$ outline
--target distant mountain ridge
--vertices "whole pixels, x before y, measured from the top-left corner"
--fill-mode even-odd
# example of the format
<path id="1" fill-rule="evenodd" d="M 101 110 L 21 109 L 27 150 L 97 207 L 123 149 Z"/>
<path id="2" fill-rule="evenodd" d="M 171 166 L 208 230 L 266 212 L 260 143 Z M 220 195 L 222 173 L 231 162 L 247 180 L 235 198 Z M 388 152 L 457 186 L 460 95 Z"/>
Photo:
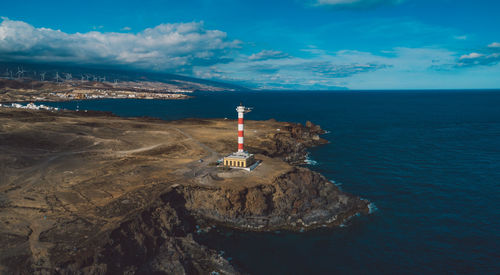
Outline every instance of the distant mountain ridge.
<path id="1" fill-rule="evenodd" d="M 179 86 L 179 88 L 190 89 L 196 91 L 206 90 L 213 91 L 230 91 L 251 90 L 247 88 L 236 84 L 227 83 L 168 73 L 150 72 L 135 70 L 125 70 L 113 68 L 94 68 L 82 66 L 77 66 L 61 64 L 54 64 L 7 62 L 0 62 L 0 77 L 11 79 L 26 79 L 50 81 L 58 81 L 57 76 L 62 80 L 69 78 L 75 80 L 79 79 L 89 81 L 103 81 L 107 82 L 122 81 L 153 81 L 167 83 Z"/>

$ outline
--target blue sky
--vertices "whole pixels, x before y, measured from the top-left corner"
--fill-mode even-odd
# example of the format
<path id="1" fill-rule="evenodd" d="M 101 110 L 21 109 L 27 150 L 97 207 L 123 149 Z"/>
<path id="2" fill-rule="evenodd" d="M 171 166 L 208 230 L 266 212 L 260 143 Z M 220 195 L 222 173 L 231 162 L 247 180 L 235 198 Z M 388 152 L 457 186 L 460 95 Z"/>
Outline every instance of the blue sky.
<path id="1" fill-rule="evenodd" d="M 130 69 L 161 71 L 241 84 L 252 88 L 267 89 L 430 89 L 453 88 L 500 88 L 500 2 L 480 0 L 472 1 L 432 0 L 279 0 L 274 1 L 196 0 L 173 1 L 90 1 L 10 1 L 2 3 L 0 10 L 0 59 L 9 61 L 56 62 L 93 66 L 113 66 Z"/>

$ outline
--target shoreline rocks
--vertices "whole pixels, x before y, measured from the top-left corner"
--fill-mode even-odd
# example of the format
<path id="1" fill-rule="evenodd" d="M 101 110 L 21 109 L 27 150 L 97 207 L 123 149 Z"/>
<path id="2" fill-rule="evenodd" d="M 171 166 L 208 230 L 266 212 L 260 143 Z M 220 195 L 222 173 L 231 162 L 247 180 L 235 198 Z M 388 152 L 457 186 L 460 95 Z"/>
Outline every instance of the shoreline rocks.
<path id="1" fill-rule="evenodd" d="M 192 237 L 200 226 L 205 228 L 214 226 L 237 230 L 262 232 L 284 230 L 300 232 L 326 226 L 338 226 L 357 213 L 368 214 L 368 202 L 352 195 L 344 193 L 318 173 L 299 167 L 275 180 L 272 185 L 259 185 L 252 187 L 243 187 L 239 189 L 218 187 L 205 187 L 194 185 L 179 185 L 173 186 L 148 208 L 110 232 L 105 241 L 85 257 L 80 256 L 59 266 L 58 271 L 62 274 L 118 274 L 122 273 L 135 274 L 205 274 L 209 272 L 218 272 L 218 274 L 240 274 L 240 272 L 218 253 L 196 242 Z"/>
<path id="2" fill-rule="evenodd" d="M 319 126 L 307 121 L 306 126 L 300 125 L 302 124 L 289 123 L 282 129 L 277 129 L 278 131 L 267 138 L 273 142 L 265 142 L 259 145 L 259 147 L 254 147 L 250 146 L 253 152 L 258 152 L 270 157 L 277 157 L 293 165 L 300 165 L 304 164 L 308 154 L 307 149 L 311 147 L 327 144 L 329 142 L 319 136 L 326 132 Z"/>
<path id="3" fill-rule="evenodd" d="M 285 230 L 296 231 L 303 229 L 312 229 L 325 226 L 338 226 L 348 217 L 358 213 L 368 214 L 368 202 L 349 194 L 342 192 L 321 175 L 306 168 L 297 167 L 290 172 L 280 176 L 270 185 L 260 185 L 249 187 L 235 187 L 227 188 L 223 187 L 181 186 L 173 189 L 186 199 L 186 208 L 201 222 L 217 224 L 221 226 L 244 230 L 259 231 Z"/>

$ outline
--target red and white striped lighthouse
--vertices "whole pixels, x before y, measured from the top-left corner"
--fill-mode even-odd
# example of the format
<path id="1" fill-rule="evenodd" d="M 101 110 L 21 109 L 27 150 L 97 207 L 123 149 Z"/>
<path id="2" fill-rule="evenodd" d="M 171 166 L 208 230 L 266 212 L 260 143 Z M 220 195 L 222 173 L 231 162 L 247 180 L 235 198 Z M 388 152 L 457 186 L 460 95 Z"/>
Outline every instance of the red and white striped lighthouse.
<path id="1" fill-rule="evenodd" d="M 244 114 L 252 111 L 252 108 L 244 107 L 240 102 L 240 106 L 236 107 L 236 110 L 238 114 L 238 151 L 227 156 L 223 159 L 224 166 L 232 168 L 244 169 L 250 171 L 257 167 L 254 155 L 244 151 Z"/>
<path id="2" fill-rule="evenodd" d="M 240 106 L 237 107 L 236 110 L 238 114 L 238 152 L 244 152 L 244 113 L 248 113 L 253 109 L 245 107 L 240 103 Z"/>

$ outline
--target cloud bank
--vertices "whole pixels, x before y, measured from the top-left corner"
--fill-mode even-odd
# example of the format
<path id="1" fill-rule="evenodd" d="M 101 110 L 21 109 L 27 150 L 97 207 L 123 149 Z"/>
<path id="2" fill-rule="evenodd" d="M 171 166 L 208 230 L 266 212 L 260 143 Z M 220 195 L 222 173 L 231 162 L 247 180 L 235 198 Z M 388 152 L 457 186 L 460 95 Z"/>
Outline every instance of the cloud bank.
<path id="1" fill-rule="evenodd" d="M 500 63 L 500 43 L 496 42 L 489 44 L 486 48 L 480 49 L 476 52 L 470 52 L 472 53 L 461 55 L 456 66 L 460 67 L 484 66 L 495 65 Z"/>
<path id="2" fill-rule="evenodd" d="M 202 65 L 212 65 L 228 59 L 228 53 L 233 49 L 239 47 L 240 42 L 228 39 L 227 33 L 217 30 L 206 30 L 201 22 L 164 24 L 135 33 L 101 32 L 93 31 L 85 33 L 76 33 L 72 34 L 47 28 L 37 28 L 25 22 L 4 19 L 0 25 L 0 60 L 16 61 L 59 62 L 69 63 L 99 65 L 124 65 L 141 69 L 181 72 L 189 72 L 193 66 Z"/>
<path id="3" fill-rule="evenodd" d="M 249 55 L 249 59 L 253 61 L 271 59 L 279 59 L 288 57 L 289 55 L 280 51 L 267 50 L 263 50 L 263 51 L 253 54 L 250 57 Z"/>
<path id="4" fill-rule="evenodd" d="M 206 30 L 201 22 L 187 23 L 163 24 L 136 33 L 124 32 L 107 32 L 93 31 L 85 33 L 68 33 L 48 28 L 37 28 L 25 22 L 3 18 L 0 27 L 0 60 L 76 64 L 112 67 L 122 67 L 180 73 L 216 80 L 233 81 L 257 88 L 291 88 L 295 87 L 330 88 L 344 84 L 339 79 L 362 73 L 371 72 L 388 67 L 386 65 L 366 60 L 340 60 L 339 56 L 345 56 L 345 52 L 328 54 L 318 49 L 316 56 L 308 58 L 293 57 L 284 52 L 275 50 L 264 50 L 248 55 L 239 53 L 242 42 L 228 39 L 227 33 L 217 30 Z"/>
<path id="5" fill-rule="evenodd" d="M 318 6 L 327 6 L 337 8 L 369 8 L 386 5 L 396 5 L 401 3 L 405 0 L 315 0 L 313 5 Z"/>
<path id="6" fill-rule="evenodd" d="M 500 43 L 496 42 L 494 42 L 489 45 L 487 46 L 490 48 L 500 48 Z"/>
<path id="7" fill-rule="evenodd" d="M 249 56 L 241 56 L 230 63 L 204 67 L 198 67 L 194 69 L 196 76 L 208 79 L 220 79 L 242 83 L 250 87 L 261 89 L 336 89 L 346 87 L 352 77 L 382 70 L 393 67 L 387 63 L 390 59 L 377 56 L 367 53 L 352 51 L 325 52 L 317 48 L 312 54 L 310 51 L 307 58 L 286 55 L 286 58 L 268 58 L 256 59 L 248 63 Z"/>
<path id="8" fill-rule="evenodd" d="M 93 31 L 85 33 L 68 33 L 47 28 L 37 28 L 27 23 L 4 18 L 0 25 L 0 61 L 61 63 L 161 71 L 177 73 L 215 80 L 232 82 L 258 89 L 336 89 L 344 86 L 352 89 L 401 88 L 426 88 L 429 82 L 435 85 L 442 84 L 433 88 L 447 88 L 456 86 L 457 75 L 475 73 L 479 76 L 495 74 L 500 71 L 500 43 L 494 42 L 470 52 L 455 52 L 439 46 L 389 47 L 379 51 L 341 50 L 329 51 L 313 45 L 307 45 L 290 53 L 272 49 L 263 49 L 228 38 L 225 32 L 218 30 L 208 30 L 200 22 L 164 24 L 135 33 L 131 32 L 109 32 Z M 330 3 L 357 3 L 362 1 L 332 1 Z M 375 33 L 390 33 L 385 28 L 381 28 Z M 442 81 L 449 76 L 449 82 Z"/>

